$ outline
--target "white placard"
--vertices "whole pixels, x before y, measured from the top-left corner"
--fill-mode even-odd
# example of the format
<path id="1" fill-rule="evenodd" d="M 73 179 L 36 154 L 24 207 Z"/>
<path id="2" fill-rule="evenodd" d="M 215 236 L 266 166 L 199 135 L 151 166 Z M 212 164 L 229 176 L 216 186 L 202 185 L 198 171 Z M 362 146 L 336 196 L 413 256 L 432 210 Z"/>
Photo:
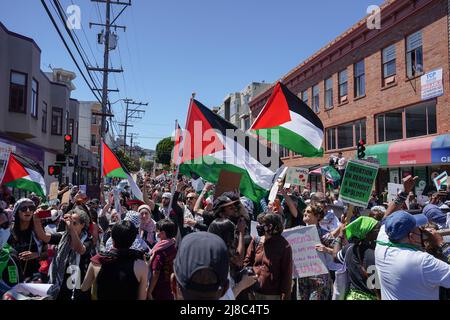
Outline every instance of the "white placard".
<path id="1" fill-rule="evenodd" d="M 296 185 L 304 187 L 307 185 L 308 179 L 309 170 L 305 168 L 291 167 L 287 170 L 286 174 L 286 178 L 285 182 L 290 184 L 292 185 Z"/>
<path id="2" fill-rule="evenodd" d="M 424 74 L 421 78 L 421 96 L 422 100 L 426 100 L 441 96 L 445 93 L 444 92 L 442 77 L 443 72 L 442 68 L 440 69 L 434 70 L 428 73 Z"/>

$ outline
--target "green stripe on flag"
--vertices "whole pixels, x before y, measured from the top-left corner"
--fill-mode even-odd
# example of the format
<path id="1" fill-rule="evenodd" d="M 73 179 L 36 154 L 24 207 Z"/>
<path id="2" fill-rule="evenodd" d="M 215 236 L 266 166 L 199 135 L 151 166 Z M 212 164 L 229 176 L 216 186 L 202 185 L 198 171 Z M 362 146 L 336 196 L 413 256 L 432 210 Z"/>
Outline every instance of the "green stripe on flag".
<path id="1" fill-rule="evenodd" d="M 119 178 L 128 179 L 128 177 L 123 168 L 118 168 L 110 172 L 106 175 L 106 177 L 115 178 Z"/>
<path id="2" fill-rule="evenodd" d="M 45 193 L 42 189 L 41 185 L 31 180 L 27 179 L 20 178 L 20 179 L 15 180 L 8 183 L 5 183 L 5 186 L 11 187 L 13 188 L 25 190 L 27 191 L 36 193 L 38 196 L 45 197 Z"/>
<path id="3" fill-rule="evenodd" d="M 194 163 L 186 164 L 184 163 L 180 165 L 180 173 L 190 176 L 192 171 L 207 181 L 213 183 L 217 183 L 221 170 L 226 170 L 228 171 L 242 174 L 240 185 L 240 192 L 253 201 L 258 202 L 269 193 L 267 190 L 254 183 L 249 174 L 246 170 L 228 163 L 214 164 L 210 165 L 209 163 L 213 163 L 216 158 L 209 156 L 204 156 L 203 158 L 205 163 L 201 163 L 197 164 L 195 160 L 191 161 Z"/>
<path id="4" fill-rule="evenodd" d="M 273 141 L 272 136 L 277 137 L 277 133 L 272 134 L 272 130 L 278 130 L 278 139 L 279 145 L 286 147 L 286 148 L 302 155 L 305 157 L 323 157 L 323 148 L 317 149 L 312 145 L 310 143 L 308 140 L 292 131 L 281 126 L 280 126 L 269 129 L 264 129 L 255 131 L 257 135 L 261 136 L 270 141 Z"/>

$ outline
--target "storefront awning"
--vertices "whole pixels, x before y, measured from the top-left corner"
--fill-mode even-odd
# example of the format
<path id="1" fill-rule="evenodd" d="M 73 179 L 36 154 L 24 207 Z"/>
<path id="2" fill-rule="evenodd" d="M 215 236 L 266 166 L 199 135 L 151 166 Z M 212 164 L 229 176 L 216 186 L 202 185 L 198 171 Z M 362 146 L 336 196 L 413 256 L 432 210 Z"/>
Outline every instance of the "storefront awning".
<path id="1" fill-rule="evenodd" d="M 450 134 L 446 134 L 444 135 L 421 138 L 382 144 L 373 145 L 366 148 L 366 157 L 373 157 L 379 161 L 380 166 L 385 167 L 407 166 L 426 165 L 435 165 L 450 164 Z"/>

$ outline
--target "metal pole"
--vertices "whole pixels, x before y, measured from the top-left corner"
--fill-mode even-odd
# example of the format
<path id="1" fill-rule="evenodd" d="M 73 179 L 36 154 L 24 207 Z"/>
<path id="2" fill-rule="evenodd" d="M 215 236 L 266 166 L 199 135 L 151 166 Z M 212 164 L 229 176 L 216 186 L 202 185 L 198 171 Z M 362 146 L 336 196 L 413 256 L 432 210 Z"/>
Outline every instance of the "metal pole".
<path id="1" fill-rule="evenodd" d="M 110 33 L 110 23 L 111 5 L 110 0 L 106 0 L 106 19 L 105 23 L 106 27 L 105 41 L 104 54 L 104 62 L 103 79 L 102 102 L 101 130 L 100 134 L 101 140 L 100 144 L 99 161 L 100 165 L 99 166 L 98 179 L 99 179 L 98 183 L 101 184 L 102 178 L 102 149 L 101 144 L 105 137 L 105 133 L 106 121 L 105 115 L 107 110 L 108 98 L 108 83 L 109 61 L 109 55 Z"/>
<path id="2" fill-rule="evenodd" d="M 126 143 L 127 135 L 128 121 L 129 103 L 130 102 L 127 98 L 126 103 L 126 110 L 125 121 L 124 138 L 123 149 L 124 147 L 124 153 L 126 153 Z"/>

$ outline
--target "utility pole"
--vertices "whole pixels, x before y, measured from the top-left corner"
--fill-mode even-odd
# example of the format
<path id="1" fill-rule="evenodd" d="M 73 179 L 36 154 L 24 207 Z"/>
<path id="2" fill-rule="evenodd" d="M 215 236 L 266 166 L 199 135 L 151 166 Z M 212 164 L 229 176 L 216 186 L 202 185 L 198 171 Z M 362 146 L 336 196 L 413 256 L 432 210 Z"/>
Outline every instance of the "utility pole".
<path id="1" fill-rule="evenodd" d="M 99 147 L 99 168 L 98 177 L 99 183 L 101 183 L 102 177 L 102 143 L 104 139 L 106 131 L 106 116 L 110 116 L 112 110 L 107 110 L 109 101 L 108 94 L 111 91 L 117 91 L 108 89 L 108 79 L 109 73 L 115 72 L 118 73 L 123 72 L 123 69 L 114 69 L 109 67 L 109 56 L 110 50 L 116 49 L 110 47 L 111 36 L 116 36 L 111 34 L 111 28 L 118 29 L 123 29 L 125 32 L 127 27 L 123 26 L 114 25 L 115 22 L 127 7 L 131 5 L 131 0 L 124 2 L 108 0 L 90 0 L 93 2 L 106 4 L 106 13 L 105 24 L 99 23 L 90 23 L 90 27 L 97 26 L 105 27 L 104 46 L 104 55 L 103 68 L 93 67 L 88 68 L 89 71 L 103 72 L 103 85 L 101 89 L 95 88 L 96 91 L 102 91 L 101 121 L 100 138 L 101 136 Z M 120 5 L 124 6 L 119 14 L 118 14 L 111 23 L 111 5 Z M 103 40 L 101 36 L 99 38 L 99 43 L 102 44 Z"/>
<path id="2" fill-rule="evenodd" d="M 148 106 L 148 103 L 135 102 L 134 100 L 130 99 L 126 99 L 122 100 L 126 103 L 126 105 L 125 124 L 120 124 L 118 125 L 124 127 L 124 139 L 123 144 L 124 152 L 126 152 L 126 147 L 127 135 L 128 127 L 133 127 L 132 125 L 128 124 L 130 119 L 142 119 L 142 116 L 144 112 L 145 114 L 145 110 L 139 108 L 139 107 L 144 106 Z M 138 107 L 134 109 L 130 109 L 130 105 L 134 106 Z"/>

